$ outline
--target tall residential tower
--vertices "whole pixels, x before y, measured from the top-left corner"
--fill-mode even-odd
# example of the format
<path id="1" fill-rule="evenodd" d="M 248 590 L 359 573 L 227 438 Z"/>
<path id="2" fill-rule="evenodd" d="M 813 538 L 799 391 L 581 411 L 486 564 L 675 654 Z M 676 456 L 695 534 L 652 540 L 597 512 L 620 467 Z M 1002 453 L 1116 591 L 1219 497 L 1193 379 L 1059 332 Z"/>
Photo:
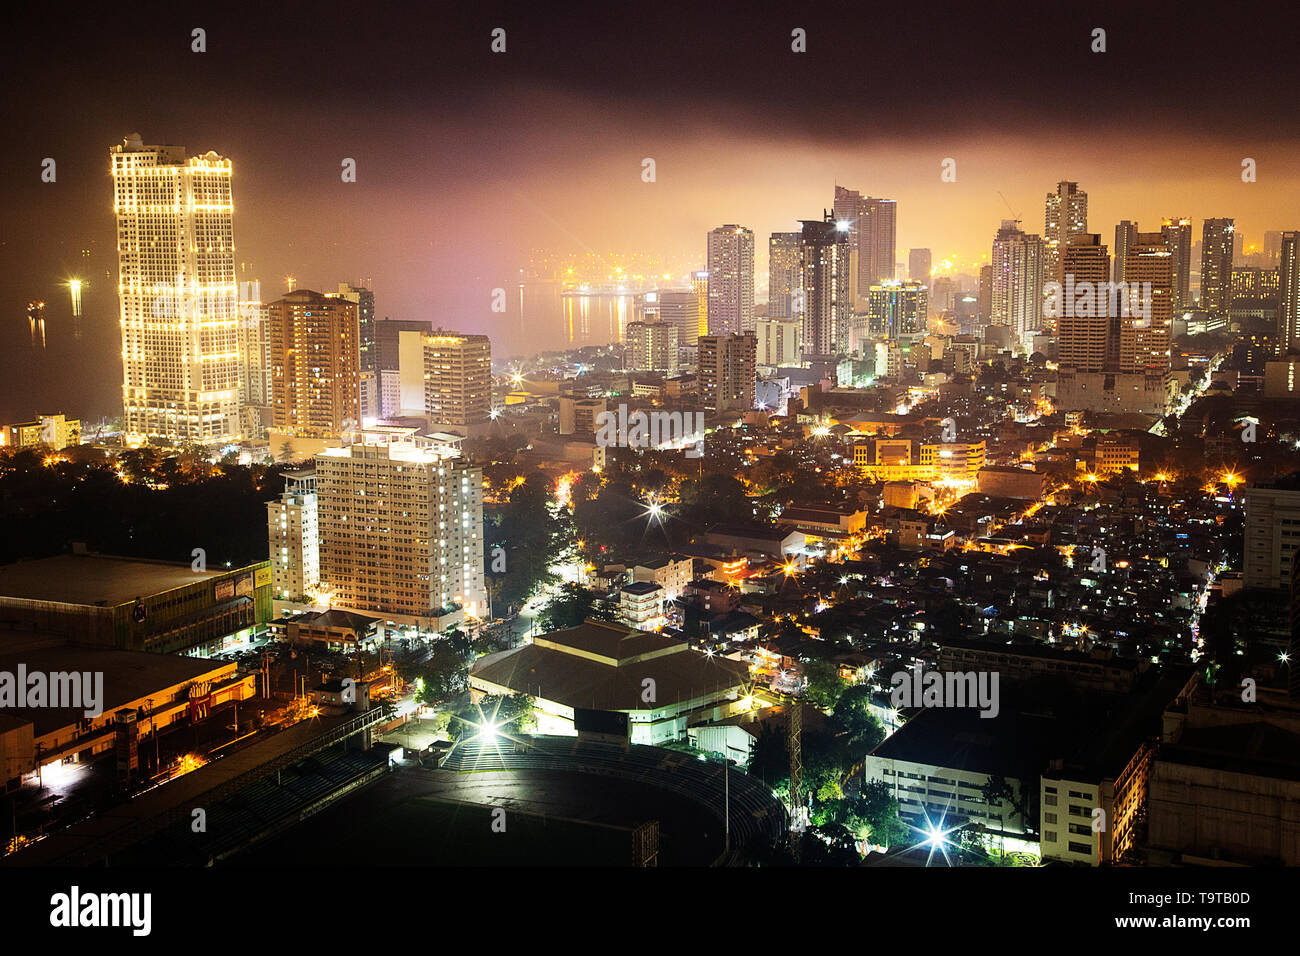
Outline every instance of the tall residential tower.
<path id="1" fill-rule="evenodd" d="M 124 428 L 129 441 L 158 440 L 207 444 L 240 438 L 239 403 L 240 378 L 238 294 L 234 264 L 231 162 L 214 152 L 191 158 L 181 146 L 146 146 L 137 133 L 110 149 L 117 231 L 120 314 L 122 336 Z"/>

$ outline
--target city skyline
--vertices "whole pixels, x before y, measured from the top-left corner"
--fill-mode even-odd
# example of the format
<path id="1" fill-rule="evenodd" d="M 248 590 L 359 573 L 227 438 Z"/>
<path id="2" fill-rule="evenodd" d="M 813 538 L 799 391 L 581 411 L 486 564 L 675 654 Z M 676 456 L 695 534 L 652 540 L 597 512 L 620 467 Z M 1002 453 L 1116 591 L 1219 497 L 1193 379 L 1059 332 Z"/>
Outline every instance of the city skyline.
<path id="1" fill-rule="evenodd" d="M 534 248 L 565 255 L 641 253 L 704 268 L 703 235 L 720 223 L 736 222 L 754 231 L 760 303 L 766 290 L 768 238 L 831 206 L 835 184 L 898 202 L 896 262 L 914 248 L 931 248 L 936 277 L 955 256 L 965 274 L 978 274 L 1000 220 L 1018 214 L 1025 232 L 1042 234 L 1042 196 L 1063 179 L 1088 191 L 1090 229 L 1105 236 L 1123 219 L 1154 224 L 1172 216 L 1232 218 L 1251 244 L 1261 246 L 1264 232 L 1300 226 L 1300 180 L 1289 158 L 1300 133 L 1290 112 L 1273 110 L 1292 61 L 1269 56 L 1270 37 L 1222 44 L 1245 26 L 1180 19 L 1176 30 L 1189 41 L 1216 32 L 1231 82 L 1215 85 L 1192 69 L 1156 79 L 1138 69 L 1130 52 L 1174 31 L 1172 7 L 1139 21 L 1110 8 L 1059 26 L 1081 37 L 1063 61 L 1086 70 L 1097 90 L 1119 96 L 1140 80 L 1145 110 L 1135 139 L 1129 111 L 1075 101 L 1067 119 L 1059 112 L 1063 79 L 1018 87 L 981 60 L 959 66 L 943 57 L 966 39 L 1016 52 L 1028 67 L 1041 55 L 1022 42 L 1030 27 L 1011 20 L 994 27 L 962 12 L 951 15 L 944 30 L 903 19 L 896 30 L 922 44 L 931 68 L 903 108 L 869 108 L 847 123 L 845 103 L 804 79 L 794 59 L 788 86 L 760 93 L 682 55 L 689 66 L 638 90 L 632 58 L 598 84 L 576 65 L 598 54 L 583 47 L 569 66 L 539 55 L 538 48 L 576 30 L 625 48 L 605 18 L 512 13 L 507 51 L 491 60 L 489 22 L 465 15 L 439 25 L 445 36 L 482 35 L 481 52 L 463 42 L 427 76 L 398 80 L 415 39 L 392 30 L 399 48 L 363 76 L 354 65 L 283 76 L 272 91 L 234 67 L 261 57 L 268 39 L 239 30 L 233 14 L 213 15 L 207 53 L 191 53 L 188 22 L 169 15 L 149 21 L 132 43 L 175 44 L 165 63 L 180 74 L 213 83 L 234 100 L 256 87 L 258 104 L 234 120 L 224 108 L 132 77 L 78 93 L 91 120 L 52 128 L 43 119 L 105 54 L 95 38 L 126 29 L 112 19 L 85 13 L 69 37 L 80 57 L 38 86 L 23 78 L 13 99 L 18 133 L 0 147 L 0 160 L 13 187 L 6 221 L 42 225 L 0 245 L 1 371 L 14 377 L 26 403 L 3 409 L 11 419 L 72 391 L 94 417 L 108 414 L 119 386 L 90 357 L 116 337 L 114 229 L 102 151 L 131 132 L 198 153 L 212 149 L 233 162 L 237 278 L 261 281 L 266 301 L 286 290 L 286 275 L 319 292 L 368 278 L 376 295 L 376 317 L 419 319 L 494 336 L 503 355 L 561 345 L 513 314 L 491 312 L 490 289 L 510 286 Z M 790 57 L 789 29 L 764 16 L 732 21 L 734 49 Z M 28 301 L 47 301 L 47 346 L 60 360 L 13 358 L 30 339 L 21 317 Z M 803 16 L 812 55 L 846 55 L 835 26 L 840 7 Z M 51 41 L 66 24 L 32 12 L 18 26 Z M 1092 20 L 1109 23 L 1107 54 L 1087 49 Z M 792 112 L 798 95 L 810 95 L 827 129 Z M 83 281 L 84 315 L 75 317 L 64 287 L 71 278 Z M 398 14 L 381 15 L 355 42 L 375 42 Z M 310 44 L 327 25 L 305 24 L 285 44 Z M 378 89 L 397 108 L 377 118 L 367 104 Z M 416 108 L 431 81 L 455 92 Z M 356 182 L 341 183 L 338 166 L 346 157 L 357 160 Z M 1242 158 L 1258 163 L 1258 182 L 1241 182 Z M 39 178 L 46 157 L 58 163 L 54 184 Z M 955 159 L 956 181 L 940 181 L 944 159 Z M 642 159 L 655 159 L 655 182 L 642 181 Z M 31 43 L 14 53 L 19 67 L 31 56 Z M 338 220 L 367 224 L 338 235 Z M 1130 129 L 1119 142 L 1100 133 Z"/>

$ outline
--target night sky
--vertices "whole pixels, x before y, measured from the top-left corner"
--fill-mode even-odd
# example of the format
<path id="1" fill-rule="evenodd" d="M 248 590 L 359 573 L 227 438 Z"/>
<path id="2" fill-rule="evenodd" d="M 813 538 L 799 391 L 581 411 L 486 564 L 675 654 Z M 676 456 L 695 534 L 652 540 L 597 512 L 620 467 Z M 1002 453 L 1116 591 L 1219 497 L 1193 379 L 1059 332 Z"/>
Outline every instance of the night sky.
<path id="1" fill-rule="evenodd" d="M 1090 195 L 1090 226 L 1110 246 L 1116 221 L 1127 217 L 1153 229 L 1167 215 L 1203 216 L 1234 216 L 1249 242 L 1259 243 L 1266 229 L 1300 228 L 1295 10 L 1282 5 L 1094 4 L 1084 11 L 1051 4 L 816 4 L 602 4 L 591 10 L 483 3 L 383 5 L 357 3 L 198 7 L 63 6 L 12 14 L 2 28 L 6 131 L 0 155 L 5 184 L 0 216 L 0 421 L 60 410 L 88 419 L 119 412 L 121 375 L 108 149 L 130 132 L 200 153 L 212 149 L 233 160 L 239 278 L 260 278 L 268 298 L 293 274 L 302 288 L 332 289 L 339 280 L 373 279 L 378 314 L 492 334 L 497 354 L 563 343 L 490 312 L 490 289 L 516 281 L 530 247 L 562 253 L 637 251 L 703 260 L 704 232 L 727 221 L 754 228 L 764 276 L 766 237 L 828 207 L 835 182 L 899 201 L 898 244 L 971 263 L 986 253 L 999 220 L 1018 212 L 1028 231 L 1042 231 L 1043 197 L 1059 179 L 1075 179 Z M 32 297 L 48 301 L 47 349 L 32 351 L 24 308 Z M 77 340 L 65 280 L 74 274 L 89 282 Z M 507 53 L 491 54 L 489 33 L 497 25 L 507 29 Z M 792 28 L 807 29 L 808 53 L 789 52 Z M 1242 157 L 1258 161 L 1258 183 L 1240 182 Z M 192 28 L 206 28 L 208 53 L 190 52 Z M 340 182 L 342 158 L 356 158 L 358 182 Z M 957 160 L 957 183 L 940 183 L 940 161 Z M 1090 53 L 1090 33 L 1106 28 L 1108 52 Z M 39 181 L 44 157 L 57 159 L 57 183 Z M 656 159 L 657 182 L 641 182 L 641 158 Z"/>

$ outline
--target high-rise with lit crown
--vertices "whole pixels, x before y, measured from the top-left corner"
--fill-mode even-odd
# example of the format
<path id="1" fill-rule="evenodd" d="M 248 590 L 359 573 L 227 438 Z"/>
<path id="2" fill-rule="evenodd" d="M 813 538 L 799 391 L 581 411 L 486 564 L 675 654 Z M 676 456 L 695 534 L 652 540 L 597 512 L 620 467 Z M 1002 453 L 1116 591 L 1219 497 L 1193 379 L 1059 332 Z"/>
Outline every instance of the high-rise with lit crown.
<path id="1" fill-rule="evenodd" d="M 240 378 L 238 294 L 234 263 L 231 162 L 213 152 L 189 158 L 183 146 L 145 146 L 138 133 L 110 149 L 117 231 L 120 319 L 122 335 L 124 431 L 129 442 L 151 439 L 207 444 L 240 438 L 239 401 Z"/>
<path id="2" fill-rule="evenodd" d="M 707 246 L 708 332 L 717 334 L 753 331 L 755 327 L 754 296 L 755 289 L 754 236 L 751 230 L 735 224 L 726 224 L 708 233 Z"/>
<path id="3" fill-rule="evenodd" d="M 462 458 L 409 444 L 368 442 L 324 450 L 316 458 L 317 505 L 320 534 L 320 582 L 333 604 L 353 609 L 428 617 L 455 604 L 476 617 L 485 612 L 487 596 L 484 584 L 481 470 Z"/>
<path id="4" fill-rule="evenodd" d="M 488 422 L 492 406 L 491 347 L 488 336 L 437 330 L 423 338 L 423 354 L 425 411 L 432 426 L 462 431 L 471 426 Z"/>

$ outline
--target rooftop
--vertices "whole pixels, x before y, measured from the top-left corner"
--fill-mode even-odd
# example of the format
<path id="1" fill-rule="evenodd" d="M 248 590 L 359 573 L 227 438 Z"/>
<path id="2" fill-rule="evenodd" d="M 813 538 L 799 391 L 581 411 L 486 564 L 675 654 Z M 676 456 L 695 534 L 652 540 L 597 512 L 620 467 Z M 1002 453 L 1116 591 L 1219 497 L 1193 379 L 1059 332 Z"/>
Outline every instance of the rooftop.
<path id="1" fill-rule="evenodd" d="M 114 606 L 132 602 L 138 597 L 177 589 L 236 570 L 194 571 L 188 563 L 175 563 L 93 554 L 70 554 L 0 566 L 0 603 L 9 598 L 92 606 Z"/>

